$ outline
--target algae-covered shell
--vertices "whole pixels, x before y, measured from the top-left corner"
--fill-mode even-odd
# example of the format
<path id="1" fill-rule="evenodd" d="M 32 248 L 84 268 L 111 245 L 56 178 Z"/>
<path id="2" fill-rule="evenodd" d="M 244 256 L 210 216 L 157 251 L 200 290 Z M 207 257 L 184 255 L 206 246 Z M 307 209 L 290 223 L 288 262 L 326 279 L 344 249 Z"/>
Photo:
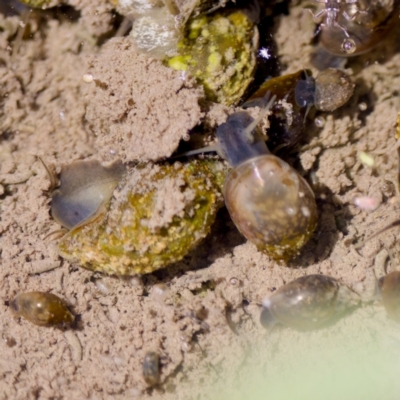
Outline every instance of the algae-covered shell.
<path id="1" fill-rule="evenodd" d="M 360 304 L 360 297 L 345 286 L 340 284 L 337 280 L 331 277 L 323 275 L 315 274 L 301 277 L 281 287 L 268 298 L 263 301 L 264 308 L 261 315 L 261 322 L 264 327 L 269 328 L 275 321 L 297 330 L 310 330 L 323 327 L 334 321 L 348 310 Z"/>
<path id="2" fill-rule="evenodd" d="M 22 317 L 37 325 L 44 326 L 50 326 L 69 325 L 74 322 L 74 317 L 65 304 L 64 301 L 54 294 L 45 292 L 26 292 L 18 295 L 10 302 L 11 311 L 18 317 Z"/>
<path id="3" fill-rule="evenodd" d="M 256 64 L 256 52 L 258 41 L 258 31 L 254 24 L 243 11 L 230 11 L 228 12 L 217 12 L 212 14 L 199 16 L 188 21 L 184 37 L 178 44 L 178 55 L 170 58 L 166 61 L 169 66 L 177 70 L 186 71 L 197 79 L 204 87 L 207 96 L 210 100 L 229 105 L 237 103 L 241 98 L 253 78 Z"/>
<path id="4" fill-rule="evenodd" d="M 103 218 L 75 229 L 64 237 L 59 244 L 61 256 L 86 268 L 111 274 L 127 275 L 148 273 L 180 260 L 206 236 L 215 219 L 216 213 L 222 202 L 220 187 L 224 174 L 217 171 L 220 163 L 208 161 L 193 161 L 185 165 L 179 164 L 147 165 L 142 168 L 136 168 L 128 173 L 125 181 L 116 190 L 108 212 Z"/>

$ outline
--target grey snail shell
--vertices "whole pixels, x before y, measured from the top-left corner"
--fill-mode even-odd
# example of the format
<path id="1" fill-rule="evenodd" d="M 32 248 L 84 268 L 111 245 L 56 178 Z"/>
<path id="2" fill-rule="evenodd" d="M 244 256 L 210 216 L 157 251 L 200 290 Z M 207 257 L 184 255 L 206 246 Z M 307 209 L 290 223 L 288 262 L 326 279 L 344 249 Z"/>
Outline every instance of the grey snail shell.
<path id="1" fill-rule="evenodd" d="M 255 129 L 258 122 L 253 120 L 246 112 L 238 112 L 230 116 L 226 122 L 218 127 L 216 134 L 219 141 L 220 151 L 233 168 L 226 178 L 224 188 L 224 197 L 226 206 L 235 225 L 244 236 L 256 245 L 258 249 L 276 260 L 286 261 L 295 256 L 311 236 L 317 224 L 317 209 L 313 192 L 307 183 L 291 166 L 281 159 L 269 153 L 262 135 Z M 266 109 L 272 105 L 271 101 Z"/>
<path id="2" fill-rule="evenodd" d="M 278 322 L 296 330 L 310 330 L 324 327 L 334 321 L 348 310 L 360 304 L 361 298 L 345 286 L 341 285 L 336 279 L 323 275 L 316 274 L 301 277 L 281 287 L 268 298 L 263 303 L 264 308 L 261 314 L 261 324 L 266 328 L 270 328 L 274 323 Z"/>

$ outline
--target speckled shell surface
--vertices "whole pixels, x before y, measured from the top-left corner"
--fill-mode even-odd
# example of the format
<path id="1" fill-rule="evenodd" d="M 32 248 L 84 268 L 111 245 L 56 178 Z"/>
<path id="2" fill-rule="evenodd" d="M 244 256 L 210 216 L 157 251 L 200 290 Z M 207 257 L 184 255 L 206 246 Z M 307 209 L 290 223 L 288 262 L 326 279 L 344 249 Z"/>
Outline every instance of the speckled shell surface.
<path id="1" fill-rule="evenodd" d="M 270 154 L 253 158 L 241 164 L 230 172 L 226 180 L 224 190 L 225 203 L 235 224 L 244 236 L 256 245 L 259 249 L 277 260 L 286 260 L 295 255 L 311 236 L 316 226 L 317 218 L 317 211 L 313 192 L 307 183 L 296 171 L 280 158 Z"/>
<path id="2" fill-rule="evenodd" d="M 315 274 L 302 277 L 290 282 L 279 289 L 267 300 L 269 304 L 268 309 L 274 318 L 285 325 L 298 330 L 309 330 L 322 327 L 342 314 L 348 309 L 359 304 L 360 298 L 346 287 L 339 284 L 337 280 L 328 276 Z"/>

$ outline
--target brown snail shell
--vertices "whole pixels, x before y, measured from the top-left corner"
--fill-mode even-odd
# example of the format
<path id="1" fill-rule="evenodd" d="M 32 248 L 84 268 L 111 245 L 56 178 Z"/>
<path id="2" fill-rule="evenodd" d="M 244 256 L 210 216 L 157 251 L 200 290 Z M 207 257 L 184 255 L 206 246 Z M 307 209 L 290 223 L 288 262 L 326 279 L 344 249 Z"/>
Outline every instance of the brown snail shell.
<path id="1" fill-rule="evenodd" d="M 315 274 L 301 277 L 281 287 L 263 302 L 264 309 L 261 315 L 261 322 L 264 327 L 268 328 L 274 320 L 294 329 L 299 330 L 310 330 L 323 327 L 332 322 L 343 314 L 350 308 L 357 306 L 360 302 L 360 297 L 345 286 L 341 285 L 336 279 L 323 275 Z"/>
<path id="2" fill-rule="evenodd" d="M 317 210 L 313 192 L 305 180 L 291 167 L 281 159 L 271 154 L 267 154 L 252 158 L 236 166 L 226 178 L 224 190 L 225 202 L 232 219 L 236 226 L 245 237 L 256 245 L 258 249 L 279 260 L 287 260 L 297 254 L 299 250 L 311 236 L 316 226 L 317 220 Z"/>
<path id="3" fill-rule="evenodd" d="M 27 292 L 17 295 L 10 303 L 10 307 L 15 316 L 24 318 L 37 325 L 44 326 L 52 326 L 71 325 L 74 321 L 74 317 L 62 299 L 52 293 L 42 292 Z"/>

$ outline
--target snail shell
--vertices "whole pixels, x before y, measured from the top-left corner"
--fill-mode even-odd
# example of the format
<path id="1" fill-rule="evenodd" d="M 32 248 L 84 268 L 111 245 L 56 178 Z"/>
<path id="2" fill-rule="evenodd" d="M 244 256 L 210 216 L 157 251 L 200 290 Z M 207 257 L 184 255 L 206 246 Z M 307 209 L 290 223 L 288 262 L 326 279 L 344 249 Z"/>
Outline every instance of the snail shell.
<path id="1" fill-rule="evenodd" d="M 315 81 L 315 93 L 314 104 L 317 109 L 323 111 L 333 111 L 345 104 L 350 99 L 353 94 L 355 86 L 350 77 L 342 70 L 333 68 L 329 68 L 319 73 Z"/>
<path id="2" fill-rule="evenodd" d="M 41 326 L 47 326 L 70 325 L 74 322 L 74 317 L 62 299 L 52 293 L 40 292 L 28 292 L 17 295 L 10 303 L 10 307 L 15 316 L 22 317 L 35 324 Z"/>
<path id="3" fill-rule="evenodd" d="M 386 310 L 388 317 L 399 323 L 400 321 L 400 271 L 394 271 L 383 277 L 379 281 L 379 286 L 381 293 L 382 302 Z"/>
<path id="4" fill-rule="evenodd" d="M 225 181 L 224 192 L 225 203 L 233 221 L 242 234 L 262 251 L 278 260 L 287 260 L 296 255 L 311 236 L 316 226 L 317 220 L 317 210 L 313 192 L 307 183 L 296 171 L 280 158 L 270 154 L 266 154 L 247 160 L 236 167 L 228 176 Z"/>
<path id="5" fill-rule="evenodd" d="M 166 164 L 139 166 L 128 171 L 125 177 L 114 192 L 110 203 L 104 204 L 104 212 L 94 220 L 81 224 L 62 238 L 58 245 L 60 255 L 69 261 L 89 269 L 110 274 L 123 275 L 132 275 L 149 273 L 180 260 L 202 240 L 209 232 L 222 202 L 220 187 L 224 175 L 221 163 L 198 160 L 185 164 Z M 85 189 L 91 191 L 90 186 Z"/>
<path id="6" fill-rule="evenodd" d="M 153 386 L 157 385 L 160 381 L 160 364 L 159 355 L 155 352 L 147 352 L 144 358 L 142 366 L 142 370 L 143 376 L 145 380 L 148 385 Z"/>
<path id="7" fill-rule="evenodd" d="M 341 285 L 337 280 L 331 277 L 323 275 L 316 274 L 302 277 L 295 280 L 281 287 L 267 299 L 263 301 L 264 309 L 261 315 L 261 322 L 265 328 L 270 327 L 272 321 L 274 320 L 294 329 L 299 330 L 310 330 L 320 328 L 332 322 L 349 309 L 360 304 L 360 297 L 345 286 Z"/>

